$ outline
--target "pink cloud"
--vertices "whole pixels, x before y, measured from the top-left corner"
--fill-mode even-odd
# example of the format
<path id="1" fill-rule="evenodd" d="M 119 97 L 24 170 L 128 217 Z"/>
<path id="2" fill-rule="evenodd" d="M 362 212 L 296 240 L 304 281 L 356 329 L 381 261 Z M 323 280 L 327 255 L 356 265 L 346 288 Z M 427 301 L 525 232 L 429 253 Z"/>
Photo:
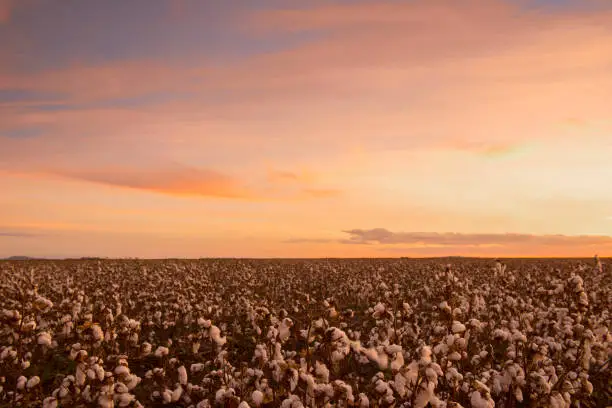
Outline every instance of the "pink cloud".
<path id="1" fill-rule="evenodd" d="M 0 24 L 6 23 L 10 20 L 12 12 L 16 4 L 15 0 L 0 0 Z"/>

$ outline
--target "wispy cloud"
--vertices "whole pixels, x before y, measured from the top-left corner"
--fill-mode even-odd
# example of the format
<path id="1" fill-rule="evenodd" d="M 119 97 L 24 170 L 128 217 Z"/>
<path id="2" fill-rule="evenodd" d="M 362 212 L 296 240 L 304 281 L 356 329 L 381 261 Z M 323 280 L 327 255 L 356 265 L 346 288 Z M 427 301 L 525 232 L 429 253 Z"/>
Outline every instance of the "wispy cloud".
<path id="1" fill-rule="evenodd" d="M 90 182 L 180 196 L 203 196 L 227 198 L 245 198 L 254 197 L 253 193 L 238 180 L 228 175 L 214 170 L 198 168 L 173 164 L 162 164 L 154 168 L 120 167 L 116 166 L 112 167 L 76 169 L 66 169 L 50 170 L 49 174 Z"/>
<path id="2" fill-rule="evenodd" d="M 27 232 L 5 231 L 4 231 L 0 231 L 0 238 L 24 238 L 37 237 L 42 235 L 40 234 L 33 233 Z"/>
<path id="3" fill-rule="evenodd" d="M 348 239 L 341 242 L 352 244 L 416 244 L 428 246 L 462 247 L 471 246 L 505 246 L 529 244 L 541 246 L 572 246 L 577 245 L 588 246 L 612 244 L 612 236 L 581 235 L 577 236 L 561 235 L 542 235 L 511 233 L 501 234 L 440 233 L 436 232 L 393 232 L 383 228 L 376 228 L 367 230 L 357 229 L 342 231 L 350 235 Z"/>
<path id="4" fill-rule="evenodd" d="M 20 170 L 17 174 L 32 174 L 55 178 L 62 178 L 162 194 L 171 196 L 220 198 L 253 201 L 269 201 L 276 202 L 334 198 L 342 195 L 342 190 L 333 188 L 321 188 L 315 183 L 299 184 L 301 183 L 279 184 L 258 180 L 257 176 L 234 175 L 213 169 L 185 165 L 167 161 L 149 162 L 139 165 L 130 165 L 119 166 L 101 162 L 93 164 L 68 167 L 47 166 L 36 170 Z"/>
<path id="5" fill-rule="evenodd" d="M 0 0 L 0 25 L 9 21 L 13 10 L 16 5 L 16 0 Z"/>

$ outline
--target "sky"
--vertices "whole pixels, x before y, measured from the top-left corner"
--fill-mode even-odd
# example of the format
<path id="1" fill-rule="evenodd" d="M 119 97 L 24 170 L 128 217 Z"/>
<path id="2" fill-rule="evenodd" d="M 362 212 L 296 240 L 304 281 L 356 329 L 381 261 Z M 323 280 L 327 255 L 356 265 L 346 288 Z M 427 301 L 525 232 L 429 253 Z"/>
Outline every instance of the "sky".
<path id="1" fill-rule="evenodd" d="M 238 257 L 557 256 L 612 256 L 612 0 L 175 0 L 0 0 L 0 257 L 19 255 L 46 257 L 98 256 L 119 257 Z"/>

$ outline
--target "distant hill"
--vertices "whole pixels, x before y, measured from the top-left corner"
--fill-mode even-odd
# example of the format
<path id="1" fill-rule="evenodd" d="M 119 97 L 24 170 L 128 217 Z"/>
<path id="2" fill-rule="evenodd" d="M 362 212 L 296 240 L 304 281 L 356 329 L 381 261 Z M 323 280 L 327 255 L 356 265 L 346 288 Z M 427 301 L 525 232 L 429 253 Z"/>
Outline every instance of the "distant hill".
<path id="1" fill-rule="evenodd" d="M 10 256 L 12 257 L 5 258 L 5 260 L 9 260 L 13 261 L 18 260 L 32 260 L 39 259 L 41 258 L 36 258 L 25 256 Z"/>

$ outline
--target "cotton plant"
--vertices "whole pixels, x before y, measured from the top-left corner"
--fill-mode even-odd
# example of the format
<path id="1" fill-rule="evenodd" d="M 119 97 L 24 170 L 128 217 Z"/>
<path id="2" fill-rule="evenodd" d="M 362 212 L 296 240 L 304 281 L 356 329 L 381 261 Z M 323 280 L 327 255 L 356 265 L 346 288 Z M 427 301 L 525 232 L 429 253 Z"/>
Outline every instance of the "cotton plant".
<path id="1" fill-rule="evenodd" d="M 295 261 L 210 260 L 178 261 L 107 260 L 91 261 L 40 262 L 33 268 L 17 263 L 0 263 L 3 280 L 0 284 L 0 405 L 60 407 L 76 403 L 105 406 L 263 407 L 349 406 L 353 407 L 474 406 L 587 406 L 603 399 L 612 348 L 610 331 L 610 270 L 577 261 L 505 261 L 508 267 L 489 261 L 460 260 L 449 265 L 433 260 L 325 260 Z M 52 377 L 43 368 L 50 364 L 55 368 Z"/>

